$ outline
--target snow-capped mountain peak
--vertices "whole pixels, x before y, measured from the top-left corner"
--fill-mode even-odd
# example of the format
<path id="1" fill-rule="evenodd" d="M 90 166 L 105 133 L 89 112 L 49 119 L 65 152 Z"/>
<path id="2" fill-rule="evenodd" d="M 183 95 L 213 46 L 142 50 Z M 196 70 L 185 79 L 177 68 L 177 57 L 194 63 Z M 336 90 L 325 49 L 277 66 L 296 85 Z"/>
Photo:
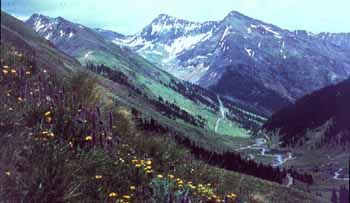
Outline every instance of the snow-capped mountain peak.
<path id="1" fill-rule="evenodd" d="M 193 22 L 162 14 L 136 34 L 127 36 L 107 30 L 98 29 L 88 32 L 86 27 L 57 18 L 50 18 L 39 15 L 33 15 L 27 22 L 38 32 L 51 41 L 63 43 L 54 43 L 63 46 L 62 50 L 69 52 L 69 48 L 73 42 L 77 49 L 82 42 L 81 38 L 91 37 L 97 42 L 90 46 L 101 46 L 100 37 L 117 44 L 134 50 L 150 61 L 156 64 L 179 78 L 196 83 L 205 87 L 213 89 L 218 93 L 255 105 L 263 106 L 269 110 L 273 110 L 283 103 L 287 103 L 314 90 L 339 81 L 350 76 L 350 33 L 339 34 L 329 33 L 314 34 L 306 31 L 290 31 L 246 16 L 235 11 L 230 12 L 222 21 Z M 91 53 L 84 52 L 86 57 L 90 57 Z"/>
<path id="2" fill-rule="evenodd" d="M 123 38 L 116 37 L 113 41 L 117 44 L 128 47 L 136 51 L 146 58 L 178 77 L 182 79 L 197 83 L 205 87 L 221 85 L 221 78 L 230 78 L 226 75 L 236 71 L 227 71 L 228 67 L 239 69 L 239 73 L 251 77 L 255 85 L 259 84 L 260 89 L 265 89 L 263 94 L 261 90 L 247 89 L 251 93 L 249 98 L 254 98 L 258 95 L 269 94 L 292 101 L 308 92 L 345 78 L 350 74 L 350 43 L 348 34 L 335 34 L 327 33 L 315 34 L 305 31 L 289 31 L 276 26 L 244 15 L 236 11 L 231 11 L 223 20 L 215 22 L 205 22 L 199 23 L 176 18 L 165 14 L 161 14 L 137 34 Z M 240 91 L 230 91 L 225 94 L 241 97 Z M 219 90 L 228 89 L 229 83 L 225 87 L 221 86 Z M 296 81 L 303 85 L 295 88 Z M 270 105 L 266 103 L 266 107 Z"/>
<path id="3" fill-rule="evenodd" d="M 43 36 L 48 40 L 53 39 L 51 38 L 56 38 L 57 41 L 59 37 L 60 38 L 71 39 L 75 34 L 78 31 L 73 27 L 72 27 L 70 22 L 66 21 L 64 18 L 60 17 L 52 18 L 44 15 L 38 14 L 33 14 L 26 22 L 30 24 L 34 25 L 33 28 L 36 32 Z M 79 25 L 81 29 L 83 26 Z"/>

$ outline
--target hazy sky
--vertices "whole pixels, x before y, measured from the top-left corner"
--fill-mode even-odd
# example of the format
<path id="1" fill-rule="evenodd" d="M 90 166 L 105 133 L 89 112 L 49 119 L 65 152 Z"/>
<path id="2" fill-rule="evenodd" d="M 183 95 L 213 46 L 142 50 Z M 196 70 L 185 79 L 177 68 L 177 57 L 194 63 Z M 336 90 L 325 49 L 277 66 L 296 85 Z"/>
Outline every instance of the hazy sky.
<path id="1" fill-rule="evenodd" d="M 109 29 L 126 34 L 131 34 L 140 31 L 143 27 L 151 22 L 158 14 L 165 13 L 177 17 L 195 21 L 220 20 L 232 10 L 238 11 L 248 16 L 268 22 L 284 28 L 293 30 L 298 29 L 303 29 L 314 32 L 320 32 L 324 31 L 333 32 L 350 32 L 350 0 L 1 0 L 1 9 L 20 18 L 25 18 L 29 16 L 33 13 L 39 13 L 54 17 L 61 16 L 68 19 L 88 26 Z"/>

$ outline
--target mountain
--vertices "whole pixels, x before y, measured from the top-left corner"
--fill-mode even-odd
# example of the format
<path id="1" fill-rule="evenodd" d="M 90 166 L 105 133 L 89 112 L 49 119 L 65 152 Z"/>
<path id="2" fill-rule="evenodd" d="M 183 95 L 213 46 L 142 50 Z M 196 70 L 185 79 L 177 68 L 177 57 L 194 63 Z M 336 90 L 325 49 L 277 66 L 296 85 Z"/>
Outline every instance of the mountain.
<path id="1" fill-rule="evenodd" d="M 111 41 L 119 45 L 131 48 L 146 58 L 179 78 L 198 84 L 203 87 L 215 90 L 222 95 L 256 106 L 264 107 L 268 112 L 273 112 L 306 94 L 328 85 L 336 83 L 347 78 L 350 74 L 349 33 L 342 33 L 338 34 L 328 33 L 315 34 L 301 30 L 291 31 L 254 19 L 234 11 L 230 12 L 222 21 L 197 23 L 175 18 L 164 14 L 160 15 L 138 33 L 130 36 L 117 37 Z M 243 77 L 249 78 L 253 86 L 245 88 L 235 88 L 241 81 L 227 83 L 227 78 L 236 78 L 232 74 L 237 72 Z M 104 33 L 100 33 L 102 37 L 106 37 Z M 246 100 L 248 96 L 250 100 Z"/>
<path id="2" fill-rule="evenodd" d="M 326 33 L 325 32 L 318 34 L 316 37 L 326 43 L 328 43 L 337 46 L 345 51 L 349 51 L 350 49 L 350 33 L 336 33 L 338 34 L 330 33 Z"/>
<path id="3" fill-rule="evenodd" d="M 272 117 L 264 124 L 263 128 L 269 131 L 278 131 L 279 134 L 284 145 L 293 145 L 312 142 L 316 141 L 318 145 L 333 144 L 337 146 L 350 144 L 350 127 L 349 122 L 350 108 L 348 107 L 350 103 L 350 78 L 335 85 L 328 86 L 305 96 L 297 100 L 294 104 L 284 108 L 272 115 Z M 311 136 L 313 131 L 317 132 L 321 132 L 321 136 Z"/>
<path id="4" fill-rule="evenodd" d="M 265 120 L 266 113 L 256 108 L 237 101 L 230 100 L 223 97 L 219 97 L 213 92 L 194 84 L 180 80 L 149 62 L 129 48 L 121 47 L 105 39 L 102 35 L 107 38 L 111 36 L 120 36 L 120 34 L 102 30 L 89 28 L 85 26 L 68 21 L 60 17 L 54 18 L 37 14 L 33 14 L 25 23 L 32 27 L 40 36 L 45 37 L 58 48 L 67 54 L 76 58 L 83 64 L 103 75 L 108 75 L 116 80 L 125 82 L 126 78 L 130 86 L 140 94 L 142 103 L 151 103 L 152 107 L 143 109 L 143 111 L 158 111 L 157 113 L 167 114 L 165 110 L 170 108 L 172 113 L 166 116 L 174 119 L 166 122 L 166 124 L 174 127 L 185 120 L 193 124 L 196 123 L 195 130 L 190 130 L 196 135 L 186 134 L 199 142 L 206 143 L 213 142 L 200 139 L 198 134 L 205 134 L 212 139 L 220 135 L 231 135 L 220 137 L 224 140 L 218 142 L 233 142 L 225 140 L 231 137 L 246 137 L 250 135 L 252 131 L 257 131 Z M 103 68 L 95 68 L 89 64 L 99 65 L 104 64 Z M 126 100 L 131 103 L 136 103 L 129 98 Z M 168 119 L 158 118 L 163 122 Z M 225 116 L 223 116 L 220 110 L 224 111 Z M 233 147 L 225 143 L 229 148 Z M 213 134 L 217 134 L 213 138 Z"/>
<path id="5" fill-rule="evenodd" d="M 36 57 L 36 63 L 44 68 L 48 68 L 57 67 L 51 71 L 56 71 L 62 73 L 68 73 L 81 65 L 77 60 L 62 52 L 56 49 L 53 44 L 48 41 L 43 39 L 34 32 L 30 27 L 24 26 L 24 24 L 11 16 L 1 11 L 1 39 L 5 41 L 11 41 L 14 45 L 19 47 L 27 52 L 31 53 L 35 53 Z"/>
<path id="6" fill-rule="evenodd" d="M 122 39 L 126 37 L 126 36 L 120 33 L 119 33 L 112 31 L 99 28 L 94 29 L 101 35 L 105 38 L 103 39 L 112 40 L 117 39 L 115 38 Z"/>

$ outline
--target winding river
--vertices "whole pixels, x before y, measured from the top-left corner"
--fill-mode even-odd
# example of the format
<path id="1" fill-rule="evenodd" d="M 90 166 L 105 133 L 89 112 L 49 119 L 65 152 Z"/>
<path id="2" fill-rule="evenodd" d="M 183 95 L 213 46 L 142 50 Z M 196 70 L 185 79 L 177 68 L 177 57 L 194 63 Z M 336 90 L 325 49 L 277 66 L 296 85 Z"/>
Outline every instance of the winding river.
<path id="1" fill-rule="evenodd" d="M 267 146 L 267 140 L 264 138 L 256 138 L 254 144 L 237 149 L 236 151 L 247 150 L 247 149 L 254 150 L 259 150 L 260 152 L 260 156 L 268 157 L 272 158 L 272 163 L 270 164 L 274 167 L 279 167 L 284 165 L 287 161 L 295 158 L 291 152 L 287 152 L 287 153 L 272 149 Z M 286 186 L 289 187 L 293 184 L 293 179 L 292 177 L 288 172 L 287 177 L 288 182 L 287 182 Z M 255 159 L 255 155 L 250 154 L 247 156 L 251 159 Z"/>
<path id="2" fill-rule="evenodd" d="M 343 171 L 343 168 L 339 168 L 335 173 L 334 171 L 334 176 L 332 178 L 336 180 L 338 180 L 349 181 L 350 179 L 350 178 L 344 178 L 346 177 L 342 178 L 340 177 L 341 175 L 341 171 Z"/>

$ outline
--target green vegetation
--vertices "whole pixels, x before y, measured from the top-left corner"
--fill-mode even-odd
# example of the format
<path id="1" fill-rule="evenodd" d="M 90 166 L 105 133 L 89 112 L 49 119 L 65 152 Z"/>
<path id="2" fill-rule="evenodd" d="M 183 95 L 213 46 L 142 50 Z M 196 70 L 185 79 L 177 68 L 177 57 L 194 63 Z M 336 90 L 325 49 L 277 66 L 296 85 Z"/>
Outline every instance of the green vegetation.
<path id="1" fill-rule="evenodd" d="M 1 43 L 0 98 L 1 102 L 0 113 L 0 141 L 3 145 L 0 150 L 0 192 L 0 197 L 10 201 L 20 202 L 158 202 L 171 199 L 175 202 L 222 202 L 225 198 L 227 202 L 242 201 L 268 202 L 275 201 L 294 202 L 302 200 L 306 202 L 317 201 L 307 194 L 249 176 L 217 168 L 197 159 L 184 147 L 177 144 L 172 138 L 172 131 L 161 132 L 139 129 L 127 106 L 111 104 L 100 86 L 106 82 L 90 73 L 79 72 L 63 80 L 48 70 L 39 67 L 28 53 L 17 51 L 14 47 Z M 141 117 L 148 118 L 147 114 Z"/>

